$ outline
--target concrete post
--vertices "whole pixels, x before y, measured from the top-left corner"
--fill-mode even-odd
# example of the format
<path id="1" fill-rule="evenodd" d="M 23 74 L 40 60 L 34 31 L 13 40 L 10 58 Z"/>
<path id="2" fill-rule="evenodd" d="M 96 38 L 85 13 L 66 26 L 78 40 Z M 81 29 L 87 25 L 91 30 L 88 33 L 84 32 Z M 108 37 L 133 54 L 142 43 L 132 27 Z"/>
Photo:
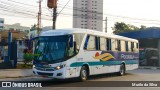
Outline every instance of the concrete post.
<path id="1" fill-rule="evenodd" d="M 8 53 L 7 60 L 6 58 L 4 62 L 8 63 L 10 61 L 11 51 L 11 47 L 12 37 L 12 33 L 10 32 L 8 32 Z"/>

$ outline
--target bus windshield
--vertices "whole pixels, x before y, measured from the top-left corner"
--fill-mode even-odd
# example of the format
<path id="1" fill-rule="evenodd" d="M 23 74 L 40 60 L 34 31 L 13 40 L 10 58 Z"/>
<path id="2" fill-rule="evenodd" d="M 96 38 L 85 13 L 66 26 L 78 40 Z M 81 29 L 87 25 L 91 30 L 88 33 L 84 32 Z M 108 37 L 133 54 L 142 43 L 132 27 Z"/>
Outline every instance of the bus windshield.
<path id="1" fill-rule="evenodd" d="M 64 35 L 60 36 L 43 36 L 39 37 L 39 39 L 35 48 L 35 52 L 34 61 L 37 62 L 42 63 L 40 62 L 49 63 L 55 63 L 59 62 L 64 61 L 66 49 L 68 44 L 69 36 L 67 35 Z"/>

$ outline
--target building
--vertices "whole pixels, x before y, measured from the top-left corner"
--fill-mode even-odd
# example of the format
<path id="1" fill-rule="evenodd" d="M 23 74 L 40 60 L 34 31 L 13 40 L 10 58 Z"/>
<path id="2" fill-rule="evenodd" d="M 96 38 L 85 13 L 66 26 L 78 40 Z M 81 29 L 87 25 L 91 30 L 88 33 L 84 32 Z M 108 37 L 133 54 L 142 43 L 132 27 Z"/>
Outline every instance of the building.
<path id="1" fill-rule="evenodd" d="M 16 23 L 11 25 L 5 24 L 4 28 L 5 26 L 5 30 L 13 30 L 20 31 L 24 31 L 29 33 L 30 27 L 22 26 L 21 27 L 20 23 Z"/>
<path id="2" fill-rule="evenodd" d="M 36 37 L 37 37 L 37 30 L 30 30 L 28 34 L 27 35 L 29 39 Z"/>
<path id="3" fill-rule="evenodd" d="M 160 66 L 160 28 L 154 27 L 150 27 L 152 28 L 148 28 L 144 30 L 135 31 L 131 32 L 127 32 L 119 34 L 119 35 L 131 38 L 138 39 L 139 43 L 140 53 L 140 65 L 145 66 Z"/>
<path id="4" fill-rule="evenodd" d="M 103 27 L 103 0 L 73 0 L 73 28 L 82 28 L 95 30 L 102 31 Z"/>
<path id="5" fill-rule="evenodd" d="M 4 28 L 4 19 L 2 18 L 0 18 L 0 30 L 3 30 Z"/>
<path id="6" fill-rule="evenodd" d="M 1 38 L 0 46 L 0 50 L 1 54 L 0 52 L 0 58 L 3 58 L 4 61 L 4 56 L 5 58 L 8 54 L 8 32 L 11 32 L 12 34 L 12 42 L 16 41 L 17 43 L 17 57 L 18 61 L 23 61 L 23 55 L 24 53 L 23 52 L 26 47 L 25 41 L 25 37 L 27 33 L 26 32 L 10 30 L 10 31 L 5 30 L 0 32 Z M 15 49 L 13 48 L 11 48 L 11 50 Z M 12 55 L 14 54 L 12 51 Z M 12 43 L 11 45 L 13 45 Z"/>

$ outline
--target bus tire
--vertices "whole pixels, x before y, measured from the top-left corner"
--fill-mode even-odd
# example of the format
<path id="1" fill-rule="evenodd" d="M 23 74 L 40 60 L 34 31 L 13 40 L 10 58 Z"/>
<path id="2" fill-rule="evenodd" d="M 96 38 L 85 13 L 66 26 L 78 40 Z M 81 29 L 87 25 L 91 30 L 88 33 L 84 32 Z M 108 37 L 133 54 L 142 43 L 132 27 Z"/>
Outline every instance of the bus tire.
<path id="1" fill-rule="evenodd" d="M 87 68 L 84 66 L 83 65 L 80 71 L 80 78 L 79 76 L 80 81 L 86 81 L 88 77 L 88 75 Z"/>
<path id="2" fill-rule="evenodd" d="M 125 75 L 126 69 L 125 70 L 125 65 L 123 64 L 121 64 L 118 74 L 120 76 L 121 76 Z"/>

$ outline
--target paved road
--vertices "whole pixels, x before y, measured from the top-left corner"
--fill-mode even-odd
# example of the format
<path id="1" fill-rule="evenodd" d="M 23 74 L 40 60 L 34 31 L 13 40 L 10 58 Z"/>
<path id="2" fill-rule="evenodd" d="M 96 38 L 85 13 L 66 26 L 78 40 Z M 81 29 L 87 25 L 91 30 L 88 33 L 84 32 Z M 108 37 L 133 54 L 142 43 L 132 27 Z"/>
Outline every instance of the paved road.
<path id="1" fill-rule="evenodd" d="M 96 89 L 103 90 L 159 90 L 160 88 L 156 87 L 105 87 L 107 86 L 106 84 L 110 85 L 110 83 L 112 84 L 116 84 L 115 86 L 121 85 L 122 83 L 126 83 L 125 81 L 130 81 L 129 84 L 130 86 L 131 82 L 138 81 L 142 82 L 145 81 L 150 81 L 148 82 L 156 81 L 160 81 L 160 70 L 148 69 L 139 69 L 137 70 L 130 71 L 124 76 L 117 76 L 114 74 L 107 74 L 103 75 L 93 76 L 88 80 L 90 82 L 82 82 L 70 81 L 56 82 L 51 79 L 38 78 L 32 77 L 17 79 L 7 79 L 8 82 L 8 80 L 25 81 L 36 81 L 45 82 L 46 85 L 47 83 L 47 87 L 43 88 L 12 88 L 5 88 L 8 90 L 13 90 L 15 89 L 24 90 L 22 89 L 27 90 L 31 89 L 34 90 L 46 90 L 50 89 L 55 90 L 98 90 Z M 96 86 L 100 86 L 100 84 L 104 87 L 94 87 Z M 122 81 L 124 82 L 119 82 L 117 83 L 117 81 Z M 110 82 L 112 81 L 116 81 L 116 82 Z M 4 90 L 4 88 L 2 89 Z M 81 87 L 82 86 L 84 87 Z M 0 89 L 1 90 L 1 87 Z"/>

